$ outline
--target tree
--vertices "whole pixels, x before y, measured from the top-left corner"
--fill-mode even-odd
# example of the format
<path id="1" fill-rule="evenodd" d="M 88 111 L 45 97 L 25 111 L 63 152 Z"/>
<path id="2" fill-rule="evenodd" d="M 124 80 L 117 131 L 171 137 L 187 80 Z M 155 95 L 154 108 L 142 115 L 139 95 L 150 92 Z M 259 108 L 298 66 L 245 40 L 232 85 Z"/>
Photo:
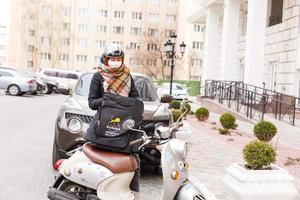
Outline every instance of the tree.
<path id="1" fill-rule="evenodd" d="M 141 65 L 150 73 L 150 75 L 156 78 L 161 77 L 159 78 L 165 79 L 166 78 L 165 69 L 166 65 L 165 64 L 166 56 L 165 58 L 164 48 L 164 44 L 166 41 L 165 33 L 164 30 L 159 30 L 155 28 L 149 27 L 146 32 L 143 33 L 143 40 L 141 46 L 141 50 L 137 51 L 137 56 L 139 60 Z"/>

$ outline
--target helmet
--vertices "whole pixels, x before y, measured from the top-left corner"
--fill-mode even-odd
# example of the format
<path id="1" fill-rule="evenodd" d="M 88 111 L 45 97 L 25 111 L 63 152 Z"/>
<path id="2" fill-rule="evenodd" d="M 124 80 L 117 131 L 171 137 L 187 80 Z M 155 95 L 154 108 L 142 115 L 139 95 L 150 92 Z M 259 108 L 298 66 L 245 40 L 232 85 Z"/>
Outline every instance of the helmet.
<path id="1" fill-rule="evenodd" d="M 111 57 L 121 57 L 123 60 L 124 56 L 124 53 L 121 48 L 118 44 L 113 43 L 111 44 L 105 45 L 103 55 L 102 53 L 101 59 L 101 63 L 103 63 L 103 64 Z"/>

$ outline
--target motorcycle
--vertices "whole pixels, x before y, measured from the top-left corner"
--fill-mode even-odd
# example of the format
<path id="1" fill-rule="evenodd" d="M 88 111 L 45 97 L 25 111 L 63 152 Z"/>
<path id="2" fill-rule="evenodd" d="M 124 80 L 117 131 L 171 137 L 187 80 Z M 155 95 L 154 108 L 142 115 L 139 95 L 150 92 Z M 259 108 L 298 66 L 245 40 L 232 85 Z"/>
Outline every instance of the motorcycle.
<path id="1" fill-rule="evenodd" d="M 52 187 L 48 191 L 48 198 L 51 200 L 134 200 L 134 193 L 129 188 L 130 183 L 138 166 L 135 158 L 131 155 L 105 151 L 92 147 L 88 142 L 86 144 L 70 153 L 72 156 L 66 160 L 60 160 L 56 163 L 56 167 L 59 171 L 59 175 Z M 182 140 L 173 138 L 163 146 L 161 161 L 163 176 L 163 192 L 160 200 L 206 200 L 203 194 L 188 178 L 189 174 L 188 165 L 186 161 L 187 148 L 186 143 Z M 148 135 L 145 130 L 133 129 L 134 125 L 132 120 L 126 120 L 122 126 L 134 131 L 143 132 L 142 138 L 131 142 L 131 145 L 141 143 L 140 149 L 150 144 L 160 144 L 163 138 L 170 136 L 175 135 L 178 130 L 180 125 L 179 120 L 174 125 L 169 127 L 159 126 L 155 127 L 154 125 L 147 127 Z M 154 130 L 152 134 L 148 134 L 150 129 Z"/>

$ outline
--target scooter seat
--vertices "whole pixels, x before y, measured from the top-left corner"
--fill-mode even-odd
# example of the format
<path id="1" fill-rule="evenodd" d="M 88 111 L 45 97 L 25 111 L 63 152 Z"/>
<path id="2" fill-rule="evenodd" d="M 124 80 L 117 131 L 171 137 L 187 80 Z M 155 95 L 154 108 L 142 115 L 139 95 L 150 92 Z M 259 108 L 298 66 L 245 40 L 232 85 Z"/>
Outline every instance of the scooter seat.
<path id="1" fill-rule="evenodd" d="M 87 143 L 83 147 L 83 151 L 88 158 L 92 161 L 99 164 L 103 165 L 114 173 L 119 173 L 135 171 L 138 167 L 138 164 L 136 159 L 134 156 L 127 154 L 118 153 L 107 151 L 97 148 L 94 147 Z"/>

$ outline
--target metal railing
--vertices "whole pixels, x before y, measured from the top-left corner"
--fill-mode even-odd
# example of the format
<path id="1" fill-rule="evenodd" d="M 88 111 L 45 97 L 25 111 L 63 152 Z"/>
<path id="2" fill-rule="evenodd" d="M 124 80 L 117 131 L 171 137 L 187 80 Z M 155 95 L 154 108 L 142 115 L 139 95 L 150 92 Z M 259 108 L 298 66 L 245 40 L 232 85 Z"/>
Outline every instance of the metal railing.
<path id="1" fill-rule="evenodd" d="M 220 104 L 225 105 L 229 108 L 233 109 L 237 112 L 245 114 L 250 119 L 264 120 L 265 115 L 268 114 L 279 120 L 285 120 L 289 122 L 293 125 L 295 125 L 295 121 L 296 105 L 300 105 L 300 99 L 293 96 L 266 89 L 241 82 L 235 81 L 206 80 L 204 88 L 204 93 L 203 97 L 212 99 L 217 100 Z"/>

